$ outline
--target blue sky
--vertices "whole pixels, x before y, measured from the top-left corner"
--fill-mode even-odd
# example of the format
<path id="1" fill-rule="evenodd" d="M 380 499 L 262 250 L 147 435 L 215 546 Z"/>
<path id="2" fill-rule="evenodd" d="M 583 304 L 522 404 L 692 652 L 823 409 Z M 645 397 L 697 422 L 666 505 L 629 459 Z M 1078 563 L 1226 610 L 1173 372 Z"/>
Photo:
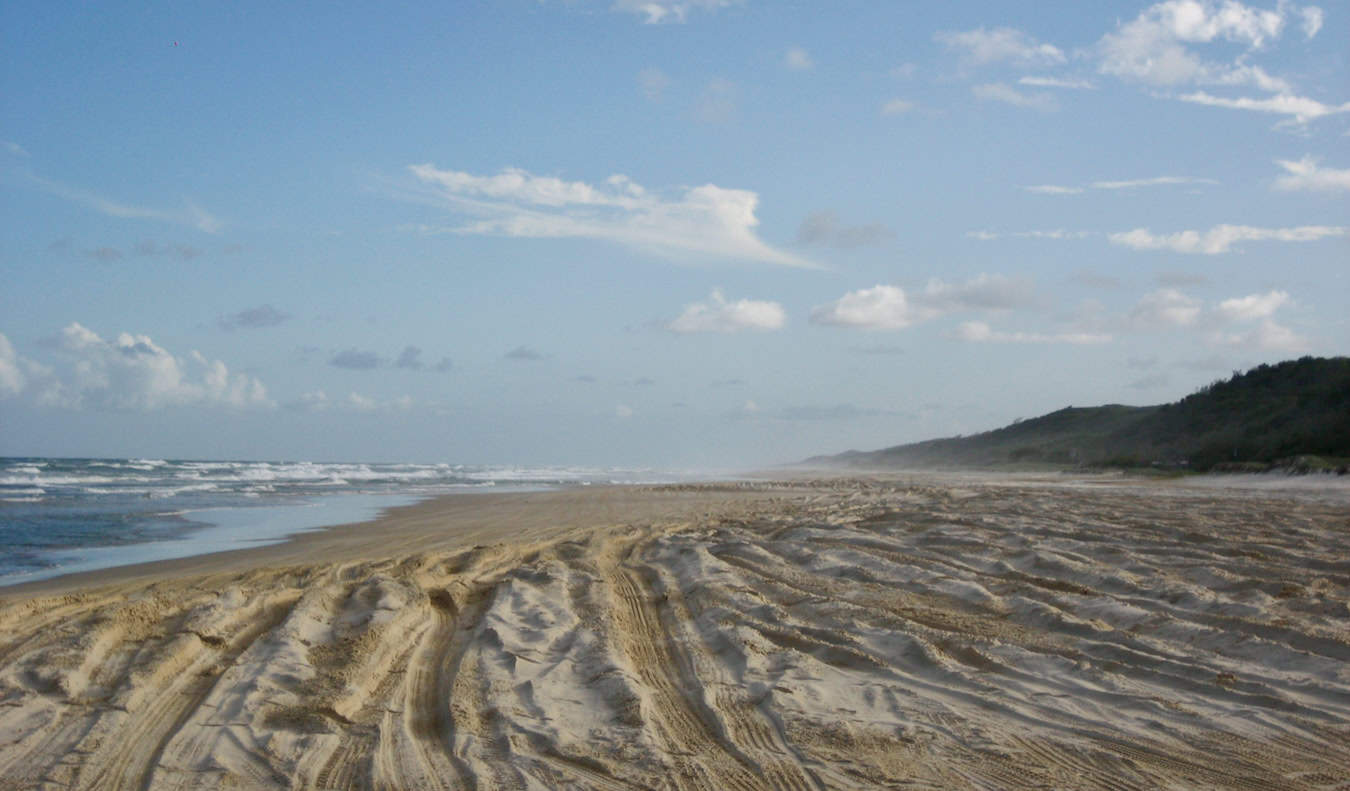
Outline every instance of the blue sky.
<path id="1" fill-rule="evenodd" d="M 506 0 L 446 4 L 82 4 L 9 2 L 1 10 L 0 203 L 0 454 L 607 464 L 728 468 L 986 429 L 1069 405 L 1164 402 L 1256 362 L 1350 351 L 1350 211 L 1349 3 L 1010 4 L 770 3 L 759 0 Z"/>

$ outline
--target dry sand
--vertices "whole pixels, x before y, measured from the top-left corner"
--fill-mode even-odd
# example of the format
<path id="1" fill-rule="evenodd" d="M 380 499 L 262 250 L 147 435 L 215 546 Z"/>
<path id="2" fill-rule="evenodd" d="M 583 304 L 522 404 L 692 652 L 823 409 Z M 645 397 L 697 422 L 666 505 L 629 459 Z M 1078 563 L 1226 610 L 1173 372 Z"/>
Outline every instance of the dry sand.
<path id="1" fill-rule="evenodd" d="M 378 521 L 305 535 L 284 545 L 95 573 L 0 591 L 0 788 L 678 788 L 682 789 L 947 788 L 1350 788 L 1350 499 L 1344 490 L 1262 491 L 1103 479 L 927 477 L 632 488 L 452 497 L 396 511 Z"/>

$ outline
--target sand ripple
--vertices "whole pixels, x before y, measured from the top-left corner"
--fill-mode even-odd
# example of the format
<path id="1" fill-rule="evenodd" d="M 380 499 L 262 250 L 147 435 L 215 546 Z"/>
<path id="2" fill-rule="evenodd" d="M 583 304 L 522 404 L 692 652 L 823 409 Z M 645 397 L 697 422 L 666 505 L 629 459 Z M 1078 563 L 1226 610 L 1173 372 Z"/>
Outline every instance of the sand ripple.
<path id="1" fill-rule="evenodd" d="M 828 788 L 1235 788 L 1350 789 L 1350 512 L 1344 496 L 1141 484 L 971 480 L 859 480 L 662 488 L 686 499 L 678 518 L 628 520 L 616 504 L 614 521 L 513 541 L 247 571 L 9 601 L 0 610 L 0 787 L 151 788 L 809 789 Z"/>

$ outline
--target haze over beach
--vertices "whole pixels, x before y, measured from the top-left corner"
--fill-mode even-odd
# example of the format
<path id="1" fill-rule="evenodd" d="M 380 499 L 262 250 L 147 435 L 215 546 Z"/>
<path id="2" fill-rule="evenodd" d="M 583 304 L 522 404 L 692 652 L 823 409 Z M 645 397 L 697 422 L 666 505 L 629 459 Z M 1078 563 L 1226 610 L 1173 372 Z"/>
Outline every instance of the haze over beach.
<path id="1" fill-rule="evenodd" d="M 0 13 L 0 789 L 385 789 L 1266 788 L 1350 791 L 1350 276 L 1350 2 L 1198 0 L 1043 8 L 1004 3 L 771 3 L 766 0 L 498 0 L 388 7 L 6 3 Z"/>

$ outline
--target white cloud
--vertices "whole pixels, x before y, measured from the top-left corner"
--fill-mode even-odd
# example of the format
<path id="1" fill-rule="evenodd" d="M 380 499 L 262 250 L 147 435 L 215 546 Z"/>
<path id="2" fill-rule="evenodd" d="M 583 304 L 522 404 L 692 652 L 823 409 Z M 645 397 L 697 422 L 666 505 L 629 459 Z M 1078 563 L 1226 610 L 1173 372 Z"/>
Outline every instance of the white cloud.
<path id="1" fill-rule="evenodd" d="M 404 395 L 384 401 L 353 391 L 348 394 L 346 398 L 334 401 L 322 389 L 302 394 L 298 399 L 285 403 L 284 407 L 291 410 L 316 412 L 325 411 L 331 408 L 362 412 L 373 412 L 381 410 L 409 410 L 416 404 L 410 396 Z"/>
<path id="2" fill-rule="evenodd" d="M 648 100 L 659 101 L 663 96 L 665 91 L 671 82 L 670 78 L 658 68 L 647 68 L 640 71 L 637 78 L 639 89 Z"/>
<path id="3" fill-rule="evenodd" d="M 786 68 L 797 71 L 803 71 L 812 69 L 815 64 L 809 53 L 804 49 L 800 47 L 792 47 L 785 54 L 783 63 Z"/>
<path id="4" fill-rule="evenodd" d="M 1018 84 L 1034 87 L 1044 87 L 1068 89 L 1091 90 L 1097 87 L 1088 80 L 1034 76 L 1023 76 L 1018 80 Z"/>
<path id="5" fill-rule="evenodd" d="M 1297 352 L 1308 348 L 1309 341 L 1274 320 L 1275 313 L 1294 302 L 1287 292 L 1276 290 L 1223 300 L 1212 307 L 1207 307 L 1200 301 L 1174 289 L 1162 289 L 1143 296 L 1120 327 L 1137 331 L 1148 332 L 1177 329 L 1190 329 L 1200 332 L 1199 337 L 1210 345 L 1240 347 L 1274 351 Z M 1248 324 L 1249 329 L 1229 329 L 1234 325 Z"/>
<path id="6" fill-rule="evenodd" d="M 777 302 L 742 299 L 729 303 L 720 290 L 713 290 L 709 302 L 698 302 L 687 305 L 681 315 L 667 324 L 667 328 L 678 333 L 716 332 L 725 333 L 747 330 L 776 330 L 784 327 L 786 315 L 782 306 Z"/>
<path id="7" fill-rule="evenodd" d="M 1175 289 L 1161 289 L 1145 295 L 1134 308 L 1129 317 L 1130 323 L 1134 328 L 1149 331 L 1166 328 L 1192 326 L 1199 320 L 1203 308 L 1199 301 Z"/>
<path id="8" fill-rule="evenodd" d="M 881 114 L 887 116 L 899 115 L 913 110 L 915 106 L 913 103 L 902 99 L 896 98 L 888 101 L 883 104 L 881 110 Z"/>
<path id="9" fill-rule="evenodd" d="M 1307 38 L 1312 38 L 1319 32 L 1323 25 L 1323 12 L 1321 8 L 1314 6 L 1309 6 L 1301 9 L 1302 24 L 1302 28 Z"/>
<path id="10" fill-rule="evenodd" d="M 1080 345 L 1109 343 L 1112 339 L 1111 335 L 1087 333 L 1065 333 L 1051 334 L 996 331 L 984 322 L 971 321 L 960 324 L 952 335 L 958 339 L 969 342 L 1006 343 L 1062 343 Z"/>
<path id="11" fill-rule="evenodd" d="M 1008 28 L 998 28 L 991 30 L 980 28 L 974 30 L 958 32 L 944 31 L 934 35 L 935 40 L 960 54 L 966 64 L 976 66 L 1000 62 L 1007 62 L 1019 65 L 1049 65 L 1065 63 L 1066 58 L 1063 52 L 1053 45 L 1038 42 L 1024 31 Z"/>
<path id="12" fill-rule="evenodd" d="M 1019 107 L 1048 111 L 1056 109 L 1058 105 L 1053 97 L 1046 94 L 1028 94 L 1021 92 L 1010 86 L 1003 83 L 987 83 L 973 86 L 972 93 L 978 99 L 988 101 L 996 101 Z"/>
<path id="13" fill-rule="evenodd" d="M 1026 306 L 1034 300 L 1030 281 L 999 275 L 982 274 L 962 283 L 948 283 L 935 279 L 930 280 L 922 290 L 911 296 L 898 286 L 882 285 L 847 293 L 837 300 L 817 307 L 811 312 L 810 321 L 816 324 L 878 330 L 902 329 L 952 312 L 978 310 L 1000 310 Z"/>
<path id="14" fill-rule="evenodd" d="M 1350 112 L 1350 102 L 1337 105 L 1327 105 L 1310 98 L 1281 94 L 1270 98 L 1258 99 L 1244 97 L 1230 98 L 1214 96 L 1202 91 L 1178 96 L 1181 101 L 1213 106 L 1293 116 L 1295 122 L 1301 124 L 1329 115 Z"/>
<path id="15" fill-rule="evenodd" d="M 1005 238 L 1026 238 L 1060 240 L 1081 239 L 1095 235 L 1090 231 L 1072 231 L 1065 229 L 1044 229 L 1042 230 L 1033 230 L 1006 232 L 997 232 L 986 230 L 971 231 L 966 233 L 967 237 L 985 241 L 990 241 Z"/>
<path id="16" fill-rule="evenodd" d="M 618 404 L 615 409 L 615 416 L 619 419 L 627 419 L 633 417 L 634 411 L 630 406 L 623 404 Z"/>
<path id="17" fill-rule="evenodd" d="M 1046 184 L 1044 185 L 1034 185 L 1022 187 L 1025 191 L 1037 194 L 1060 195 L 1079 194 L 1085 191 L 1082 187 L 1065 186 Z"/>
<path id="18" fill-rule="evenodd" d="M 1275 160 L 1287 173 L 1276 179 L 1274 187 L 1281 190 L 1301 190 L 1334 192 L 1339 191 L 1350 191 L 1350 169 L 1321 168 L 1316 160 L 1309 155 L 1297 161 Z"/>
<path id="19" fill-rule="evenodd" d="M 1143 228 L 1108 235 L 1112 243 L 1140 250 L 1169 250 L 1180 253 L 1214 255 L 1228 252 L 1235 244 L 1245 241 L 1265 241 L 1304 242 L 1345 235 L 1346 229 L 1342 227 L 1324 226 L 1303 226 L 1291 228 L 1264 228 L 1224 224 L 1202 233 L 1193 229 L 1170 234 L 1156 235 Z"/>
<path id="20" fill-rule="evenodd" d="M 1281 308 L 1293 303 L 1290 294 L 1281 290 L 1273 290 L 1268 292 L 1227 299 L 1219 303 L 1207 316 L 1210 326 L 1249 322 L 1260 322 L 1247 331 L 1227 331 L 1218 327 L 1206 334 L 1206 341 L 1213 345 L 1249 348 L 1293 353 L 1305 351 L 1310 345 L 1309 341 L 1291 329 L 1275 321 L 1274 316 Z"/>
<path id="21" fill-rule="evenodd" d="M 1289 293 L 1278 290 L 1274 290 L 1263 294 L 1253 294 L 1245 297 L 1233 298 L 1220 302 L 1215 311 L 1218 318 L 1228 321 L 1245 321 L 1269 318 L 1280 308 L 1291 301 Z"/>
<path id="22" fill-rule="evenodd" d="M 913 304 L 901 288 L 887 285 L 878 285 L 872 288 L 849 292 L 837 300 L 814 308 L 810 315 L 810 321 L 817 324 L 872 329 L 901 329 L 934 317 L 938 312 L 922 306 Z"/>
<path id="23" fill-rule="evenodd" d="M 26 378 L 20 368 L 20 359 L 6 336 L 0 332 L 0 397 L 17 395 L 23 390 L 26 383 Z"/>
<path id="24" fill-rule="evenodd" d="M 609 241 L 672 258 L 703 258 L 742 260 L 797 267 L 816 268 L 811 261 L 769 246 L 756 235 L 758 195 L 749 190 L 727 189 L 711 184 L 685 188 L 677 198 L 662 198 L 621 175 L 612 176 L 601 186 L 536 175 L 511 167 L 494 176 L 478 176 L 458 171 L 440 170 L 428 164 L 409 167 L 413 175 L 454 211 L 480 218 L 454 229 L 457 233 L 543 238 L 587 238 Z"/>
<path id="25" fill-rule="evenodd" d="M 294 401 L 286 403 L 284 406 L 288 409 L 307 411 L 322 411 L 328 409 L 331 403 L 326 393 L 322 390 L 318 390 L 302 394 L 299 398 Z"/>
<path id="26" fill-rule="evenodd" d="M 645 24 L 678 23 L 686 22 L 689 12 L 696 9 L 711 11 L 737 4 L 740 0 L 615 0 L 611 9 L 616 11 L 630 13 L 641 16 Z"/>
<path id="27" fill-rule="evenodd" d="M 1101 180 L 1090 183 L 1087 187 L 1100 190 L 1118 190 L 1167 185 L 1198 184 L 1214 185 L 1220 183 L 1212 179 L 1167 175 L 1154 177 L 1125 180 Z M 1061 195 L 1082 194 L 1086 187 L 1045 184 L 1039 185 L 1024 186 L 1022 190 L 1036 194 Z"/>
<path id="28" fill-rule="evenodd" d="M 1210 0 L 1168 0 L 1148 7 L 1137 17 L 1104 36 L 1096 46 L 1100 70 L 1104 73 L 1157 86 L 1200 84 L 1249 85 L 1268 91 L 1290 91 L 1288 83 L 1244 62 L 1245 54 L 1230 63 L 1214 63 L 1202 59 L 1187 45 L 1206 44 L 1221 40 L 1244 47 L 1247 53 L 1257 51 L 1279 37 L 1294 6 L 1282 1 L 1274 11 L 1253 8 L 1232 0 L 1217 3 Z"/>
<path id="29" fill-rule="evenodd" d="M 1159 176 L 1157 177 L 1112 181 L 1097 181 L 1090 184 L 1094 189 L 1115 190 L 1164 185 L 1197 184 L 1207 184 L 1212 185 L 1220 183 L 1212 179 L 1177 176 Z"/>
<path id="30" fill-rule="evenodd" d="M 378 408 L 379 404 L 376 400 L 367 396 L 352 391 L 347 398 L 347 405 L 352 408 L 361 411 L 372 411 Z"/>
<path id="31" fill-rule="evenodd" d="M 1289 328 L 1269 319 L 1264 319 L 1254 328 L 1245 332 L 1234 333 L 1214 332 L 1208 335 L 1207 340 L 1214 345 L 1290 353 L 1297 353 L 1305 351 L 1310 347 L 1309 341 Z"/>
<path id="32" fill-rule="evenodd" d="M 272 405 L 261 382 L 245 374 L 231 373 L 223 362 L 209 360 L 194 350 L 184 359 L 176 357 L 144 335 L 121 334 L 110 342 L 76 322 L 61 331 L 54 341 L 55 347 L 70 364 L 62 372 L 21 359 L 15 361 L 29 373 L 24 379 L 8 378 L 8 383 L 29 392 L 38 403 L 73 407 L 88 406 L 121 409 L 153 410 L 166 407 L 201 406 L 249 407 Z"/>

